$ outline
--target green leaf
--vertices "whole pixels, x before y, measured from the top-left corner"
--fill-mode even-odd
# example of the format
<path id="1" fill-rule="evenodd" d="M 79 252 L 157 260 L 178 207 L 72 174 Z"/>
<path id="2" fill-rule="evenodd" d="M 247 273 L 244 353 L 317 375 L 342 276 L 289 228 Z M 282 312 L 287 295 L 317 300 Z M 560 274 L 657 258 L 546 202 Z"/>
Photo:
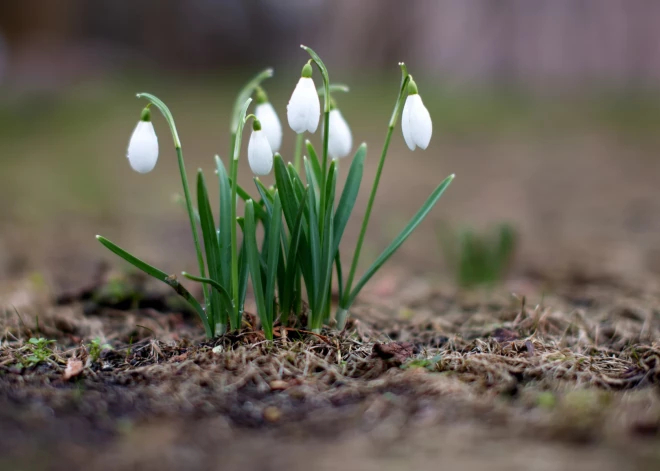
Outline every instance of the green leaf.
<path id="1" fill-rule="evenodd" d="M 213 328 L 211 326 L 204 310 L 200 303 L 180 284 L 174 275 L 170 275 L 150 265 L 126 251 L 104 237 L 97 235 L 96 237 L 99 242 L 111 251 L 140 270 L 156 279 L 165 283 L 171 287 L 181 296 L 186 300 L 197 313 L 204 326 L 207 337 L 212 338 L 214 334 Z"/>
<path id="2" fill-rule="evenodd" d="M 241 108 L 247 99 L 251 97 L 255 90 L 264 80 L 273 76 L 273 68 L 267 68 L 259 73 L 248 82 L 245 85 L 238 94 L 234 104 L 230 126 L 230 130 L 232 134 L 235 134 L 241 121 L 245 115 L 245 113 L 240 113 Z"/>
<path id="3" fill-rule="evenodd" d="M 334 225 L 334 252 L 337 252 L 346 226 L 349 220 L 357 198 L 363 174 L 364 162 L 366 155 L 366 144 L 362 144 L 358 149 L 352 162 L 340 200 L 335 214 Z"/>
<path id="4" fill-rule="evenodd" d="M 232 250 L 237 250 L 237 248 L 233 248 L 231 244 L 231 186 L 226 169 L 220 158 L 216 155 L 215 159 L 219 183 L 219 231 L 218 238 L 220 254 L 220 262 L 222 278 L 220 283 L 224 286 L 229 288 L 231 285 L 231 258 Z"/>
<path id="5" fill-rule="evenodd" d="M 198 170 L 197 191 L 198 207 L 208 270 L 209 278 L 220 284 L 222 279 L 221 266 L 221 256 L 215 224 L 208 196 L 208 193 L 202 171 Z M 210 312 L 208 313 L 211 324 L 220 323 L 226 325 L 228 324 L 228 317 L 226 308 L 221 301 L 220 297 L 210 292 Z"/>
<path id="6" fill-rule="evenodd" d="M 193 281 L 207 284 L 213 288 L 220 296 L 224 302 L 231 306 L 233 305 L 231 297 L 225 288 L 215 280 L 209 278 L 197 276 L 190 274 L 186 272 L 182 272 L 182 276 Z"/>
<path id="7" fill-rule="evenodd" d="M 261 321 L 265 336 L 269 340 L 273 339 L 272 327 L 269 323 L 268 315 L 262 282 L 260 258 L 256 237 L 256 225 L 254 211 L 254 202 L 251 200 L 247 200 L 245 210 L 245 228 L 246 250 L 250 276 L 252 283 L 258 314 Z"/>
<path id="8" fill-rule="evenodd" d="M 311 272 L 307 275 L 311 277 L 305 280 L 308 291 L 308 295 L 312 306 L 312 311 L 316 311 L 319 290 L 323 288 L 318 284 L 321 282 L 321 244 L 319 232 L 318 218 L 316 210 L 317 206 L 315 192 L 313 191 L 308 191 L 307 194 L 308 201 L 306 210 L 309 227 L 309 246 L 311 261 Z"/>
<path id="9" fill-rule="evenodd" d="M 272 217 L 272 208 L 274 199 L 273 195 L 265 185 L 260 181 L 258 177 L 254 177 L 255 184 L 264 204 L 265 204 L 269 217 Z M 256 211 L 256 205 L 255 208 Z"/>
<path id="10" fill-rule="evenodd" d="M 348 309 L 360 291 L 369 280 L 396 251 L 424 219 L 434 206 L 454 178 L 454 175 L 450 175 L 438 186 L 411 220 L 402 231 L 388 247 L 383 252 L 360 279 L 351 292 L 346 304 L 341 308 Z"/>
<path id="11" fill-rule="evenodd" d="M 298 272 L 297 268 L 298 250 L 302 232 L 302 225 L 305 207 L 308 199 L 305 197 L 298 210 L 293 228 L 291 232 L 290 242 L 286 262 L 286 271 L 285 284 L 282 298 L 280 299 L 282 311 L 282 324 L 286 326 L 288 321 L 288 316 L 292 308 L 293 299 L 293 295 L 295 288 L 295 280 Z M 309 187 L 307 187 L 305 192 L 309 191 Z"/>
<path id="12" fill-rule="evenodd" d="M 337 277 L 338 289 L 338 297 L 340 300 L 343 299 L 343 292 L 344 288 L 343 281 L 343 272 L 342 268 L 341 259 L 339 252 L 335 252 L 335 264 Z"/>
<path id="13" fill-rule="evenodd" d="M 312 143 L 308 140 L 305 142 L 309 156 L 310 163 L 311 162 L 315 179 L 314 188 L 318 189 L 318 182 L 323 181 L 323 173 L 319 159 L 317 154 Z M 311 182 L 309 182 L 311 186 Z"/>
<path id="14" fill-rule="evenodd" d="M 264 294 L 268 316 L 268 321 L 271 330 L 274 321 L 275 291 L 275 284 L 277 277 L 277 271 L 281 247 L 280 238 L 282 218 L 282 207 L 280 198 L 278 192 L 275 191 L 273 204 L 272 215 L 270 222 L 267 255 L 266 288 Z"/>
<path id="15" fill-rule="evenodd" d="M 249 273 L 248 261 L 246 251 L 247 243 L 246 245 L 245 234 L 243 234 L 243 242 L 242 244 L 238 262 L 239 266 L 239 310 L 238 308 L 239 318 L 234 321 L 240 326 L 240 318 L 244 310 L 244 306 L 247 292 L 247 288 Z M 244 228 L 242 224 L 240 228 Z"/>
<path id="16" fill-rule="evenodd" d="M 293 187 L 295 191 L 296 199 L 299 204 L 302 200 L 302 196 L 305 192 L 305 185 L 300 177 L 293 164 L 289 163 L 287 166 L 287 168 Z M 313 185 L 310 183 L 312 187 Z"/>
<path id="17" fill-rule="evenodd" d="M 328 305 L 330 294 L 332 275 L 333 263 L 335 256 L 333 237 L 334 215 L 333 206 L 336 188 L 337 175 L 336 168 L 336 162 L 334 159 L 330 165 L 325 192 L 325 201 L 326 207 L 323 212 L 324 218 L 321 237 L 321 250 L 322 256 L 320 274 L 321 276 L 319 293 L 318 291 L 317 311 L 319 315 L 313 316 L 316 323 L 310 327 L 314 329 L 320 329 L 327 312 L 329 316 Z"/>
<path id="18" fill-rule="evenodd" d="M 279 154 L 275 154 L 274 159 L 274 169 L 276 185 L 280 194 L 285 219 L 290 232 L 293 230 L 298 205 L 291 180 L 287 168 Z"/>
<path id="19" fill-rule="evenodd" d="M 320 206 L 323 195 L 320 194 L 321 189 L 318 182 L 323 182 L 323 179 L 317 182 L 315 177 L 313 173 L 314 172 L 311 164 L 310 159 L 304 158 L 304 165 L 306 178 L 309 186 L 311 186 L 315 195 L 315 210 L 318 216 L 322 215 Z"/>

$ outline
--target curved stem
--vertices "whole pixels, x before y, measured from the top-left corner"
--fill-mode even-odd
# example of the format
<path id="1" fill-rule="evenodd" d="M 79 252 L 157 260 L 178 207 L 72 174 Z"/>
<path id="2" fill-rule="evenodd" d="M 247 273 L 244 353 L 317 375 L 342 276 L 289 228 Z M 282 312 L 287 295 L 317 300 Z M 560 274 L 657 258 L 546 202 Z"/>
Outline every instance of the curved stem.
<path id="1" fill-rule="evenodd" d="M 349 305 L 350 294 L 365 237 L 382 172 L 392 136 L 402 105 L 406 92 L 407 84 L 409 80 L 409 76 L 405 66 L 402 62 L 400 65 L 402 72 L 402 80 L 398 97 L 392 114 L 389 122 L 386 136 L 377 171 L 375 176 L 365 214 L 356 246 L 351 266 L 344 289 L 344 295 L 340 302 L 340 306 L 344 314 L 349 309 Z M 338 321 L 337 329 L 343 329 L 346 316 L 345 315 Z"/>
<path id="2" fill-rule="evenodd" d="M 177 156 L 178 164 L 183 188 L 186 207 L 189 217 L 200 273 L 202 277 L 206 277 L 204 260 L 198 234 L 196 220 L 196 214 L 191 202 L 190 193 L 181 146 L 181 144 L 173 117 L 169 109 L 162 100 L 153 95 L 146 93 L 138 93 L 137 98 L 145 98 L 155 106 L 162 114 L 166 120 L 170 128 Z M 204 285 L 203 290 L 205 300 L 205 304 L 208 304 L 208 289 Z"/>
<path id="3" fill-rule="evenodd" d="M 231 329 L 240 329 L 241 317 L 239 297 L 239 270 L 238 266 L 237 203 L 237 182 L 238 164 L 243 131 L 247 118 L 245 117 L 249 106 L 252 101 L 252 98 L 247 98 L 240 112 L 240 117 L 239 124 L 234 135 L 232 137 L 233 144 L 231 166 L 230 170 L 231 176 L 231 248 L 231 294 L 233 302 L 233 314 L 230 319 Z"/>
<path id="4" fill-rule="evenodd" d="M 200 276 L 204 277 L 206 276 L 204 260 L 199 239 L 196 222 L 196 214 L 192 206 L 189 187 L 181 147 L 177 147 L 176 150 L 178 162 L 184 193 L 184 197 L 186 202 L 186 206 L 190 221 L 191 229 L 196 250 L 197 258 L 200 272 Z M 208 304 L 208 288 L 203 284 L 203 291 L 205 300 L 205 304 Z"/>

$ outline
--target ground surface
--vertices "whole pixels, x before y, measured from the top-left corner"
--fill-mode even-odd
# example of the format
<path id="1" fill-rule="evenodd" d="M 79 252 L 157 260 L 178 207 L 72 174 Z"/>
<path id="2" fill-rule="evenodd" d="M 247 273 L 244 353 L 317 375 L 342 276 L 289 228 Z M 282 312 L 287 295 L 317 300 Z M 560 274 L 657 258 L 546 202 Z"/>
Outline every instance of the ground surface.
<path id="1" fill-rule="evenodd" d="M 483 97 L 464 102 L 428 97 L 437 132 L 429 152 L 409 154 L 395 135 L 365 253 L 367 261 L 393 237 L 437 182 L 453 171 L 459 176 L 430 218 L 361 296 L 347 331 L 316 336 L 292 329 L 270 346 L 248 327 L 241 334 L 207 343 L 198 324 L 164 287 L 133 276 L 96 244 L 92 235 L 102 233 L 172 273 L 195 267 L 184 216 L 169 198 L 179 185 L 173 157 L 164 150 L 158 170 L 146 177 L 129 173 L 122 154 L 137 111 L 80 89 L 84 105 L 99 102 L 98 123 L 59 116 L 60 105 L 28 115 L 34 139 L 15 117 L 0 130 L 5 150 L 0 185 L 2 227 L 0 249 L 0 469 L 374 469 L 432 469 L 555 470 L 660 469 L 660 282 L 657 136 L 646 123 L 658 123 L 658 106 L 645 107 L 647 121 L 628 103 L 575 115 L 574 105 L 528 110 L 519 104 L 485 106 Z M 444 221 L 481 226 L 504 220 L 514 223 L 522 241 L 509 279 L 491 290 L 459 291 L 437 245 L 437 226 Z M 190 171 L 198 165 L 210 170 L 210 155 L 217 150 L 217 110 L 206 106 L 205 90 L 178 92 L 166 88 L 183 140 Z M 364 135 L 371 145 L 365 179 L 373 177 L 384 122 L 356 119 L 360 105 L 347 103 L 345 116 L 354 116 L 356 141 Z M 354 220 L 346 232 L 349 252 L 359 226 Z M 368 197 L 363 190 L 356 214 L 358 220 Z"/>

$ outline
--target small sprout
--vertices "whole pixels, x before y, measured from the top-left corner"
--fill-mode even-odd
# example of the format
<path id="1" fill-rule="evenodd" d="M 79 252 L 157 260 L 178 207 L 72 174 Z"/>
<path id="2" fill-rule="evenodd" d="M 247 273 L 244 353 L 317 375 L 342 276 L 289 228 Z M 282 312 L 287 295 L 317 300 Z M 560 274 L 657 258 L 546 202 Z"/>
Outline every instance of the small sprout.
<path id="1" fill-rule="evenodd" d="M 456 280 L 459 285 L 466 288 L 471 288 L 482 285 L 491 285 L 499 282 L 504 279 L 511 265 L 516 246 L 517 238 L 514 230 L 509 224 L 501 224 L 497 228 L 483 233 L 479 233 L 471 229 L 465 229 L 455 234 L 448 229 L 443 229 L 440 233 L 440 240 L 450 267 L 455 273 Z"/>
<path id="2" fill-rule="evenodd" d="M 329 114 L 329 120 L 328 153 L 333 158 L 341 158 L 345 157 L 350 153 L 352 146 L 352 136 L 351 131 L 347 123 L 339 109 L 333 108 Z"/>
<path id="3" fill-rule="evenodd" d="M 260 176 L 268 175 L 271 171 L 273 166 L 273 153 L 265 132 L 262 130 L 260 121 L 256 118 L 253 122 L 253 131 L 248 144 L 248 161 L 251 169 L 254 174 Z"/>
<path id="4" fill-rule="evenodd" d="M 415 82 L 411 76 L 408 86 L 408 96 L 406 99 L 402 114 L 402 132 L 406 143 L 412 152 L 417 146 L 425 150 L 429 145 L 432 134 L 432 123 L 430 115 L 420 96 Z"/>
<path id="5" fill-rule="evenodd" d="M 34 366 L 47 361 L 53 354 L 53 352 L 49 345 L 56 343 L 54 340 L 48 340 L 44 338 L 30 338 L 28 342 L 28 351 L 31 353 L 25 359 L 28 367 Z"/>
<path id="6" fill-rule="evenodd" d="M 151 119 L 149 107 L 147 106 L 142 112 L 141 118 L 134 131 L 129 142 L 127 153 L 127 157 L 132 168 L 139 173 L 147 173 L 154 169 L 157 162 L 159 149 L 158 142 Z"/>
<path id="7" fill-rule="evenodd" d="M 312 68 L 309 62 L 303 68 L 301 77 L 291 97 L 287 106 L 287 116 L 289 125 L 294 132 L 300 134 L 306 131 L 314 133 L 318 126 L 320 118 L 320 102 L 318 94 L 312 78 Z"/>
<path id="8" fill-rule="evenodd" d="M 89 356 L 91 362 L 93 363 L 97 362 L 100 358 L 101 354 L 104 350 L 111 350 L 112 348 L 108 343 L 103 344 L 101 340 L 98 336 L 90 342 L 88 346 Z"/>

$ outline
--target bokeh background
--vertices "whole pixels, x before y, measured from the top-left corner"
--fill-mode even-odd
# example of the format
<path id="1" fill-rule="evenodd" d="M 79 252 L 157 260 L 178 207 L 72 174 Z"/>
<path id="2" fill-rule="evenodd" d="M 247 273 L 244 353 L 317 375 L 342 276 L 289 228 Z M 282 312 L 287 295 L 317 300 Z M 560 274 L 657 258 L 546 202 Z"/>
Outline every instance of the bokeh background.
<path id="1" fill-rule="evenodd" d="M 355 143 L 366 141 L 370 147 L 363 191 L 346 238 L 346 250 L 352 251 L 399 83 L 398 61 L 407 62 L 434 120 L 434 135 L 429 150 L 409 152 L 397 128 L 386 167 L 363 261 L 369 262 L 395 235 L 439 181 L 452 172 L 458 177 L 427 221 L 392 261 L 392 266 L 439 277 L 448 275 L 436 234 L 441 224 L 482 228 L 504 220 L 513 223 L 522 236 L 516 267 L 518 274 L 580 269 L 622 274 L 658 272 L 660 154 L 660 2 L 653 0 L 419 0 L 402 2 L 395 0 L 3 0 L 0 4 L 0 279 L 38 272 L 60 287 L 88 278 L 101 258 L 118 262 L 93 239 L 98 232 L 171 272 L 195 268 L 185 214 L 172 200 L 181 190 L 174 153 L 164 120 L 154 117 L 161 147 L 159 166 L 147 176 L 132 172 L 124 156 L 127 142 L 144 103 L 135 99 L 135 92 L 151 91 L 169 104 L 178 125 L 190 177 L 199 166 L 211 175 L 214 153 L 227 157 L 229 144 L 228 118 L 233 100 L 242 83 L 264 67 L 275 67 L 275 77 L 264 84 L 284 121 L 286 103 L 307 57 L 298 46 L 303 42 L 316 50 L 329 66 L 331 80 L 351 85 L 351 94 L 336 98 L 353 131 Z M 284 157 L 292 154 L 293 135 L 285 124 Z M 248 168 L 242 168 L 242 181 L 250 186 Z"/>

